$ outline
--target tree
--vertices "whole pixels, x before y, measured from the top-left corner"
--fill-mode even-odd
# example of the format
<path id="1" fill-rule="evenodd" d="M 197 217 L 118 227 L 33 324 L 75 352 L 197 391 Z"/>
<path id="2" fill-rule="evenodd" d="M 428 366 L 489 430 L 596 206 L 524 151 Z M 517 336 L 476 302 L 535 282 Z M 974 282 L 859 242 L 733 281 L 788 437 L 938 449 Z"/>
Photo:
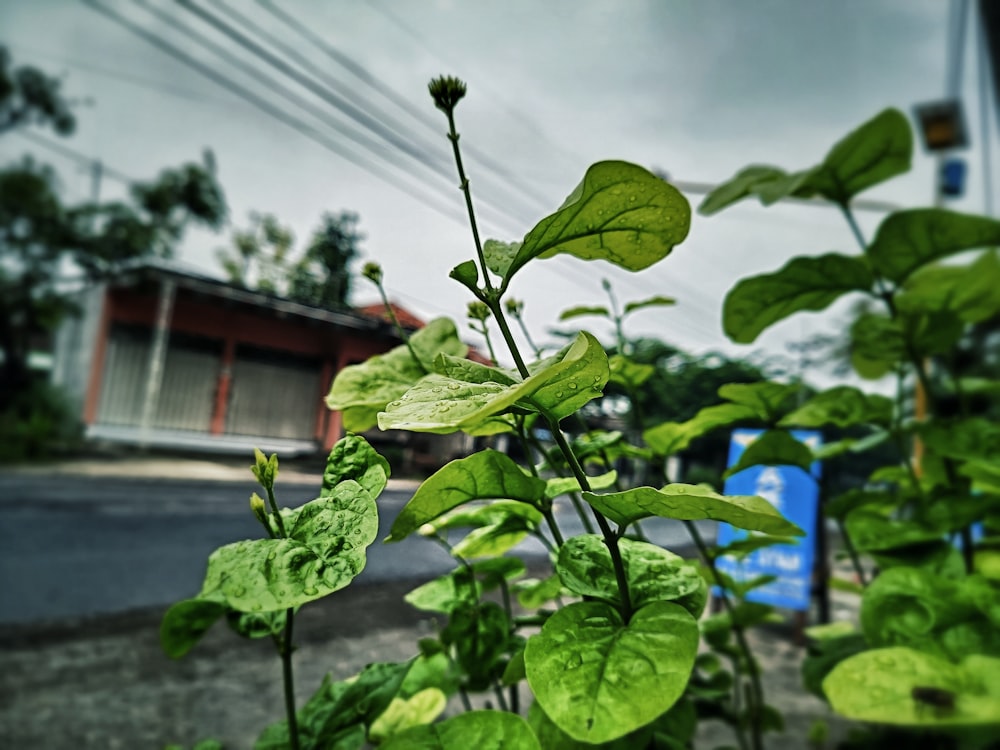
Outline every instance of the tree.
<path id="1" fill-rule="evenodd" d="M 272 214 L 251 214 L 249 229 L 234 232 L 232 249 L 219 249 L 217 256 L 229 282 L 271 294 L 280 295 L 304 304 L 331 309 L 347 308 L 350 291 L 350 264 L 359 254 L 357 246 L 364 236 L 357 231 L 358 215 L 345 211 L 337 214 L 325 214 L 319 227 L 313 233 L 309 244 L 298 259 L 293 258 L 294 236 L 289 228 L 282 226 Z"/>
<path id="2" fill-rule="evenodd" d="M 59 135 L 70 135 L 75 128 L 75 118 L 71 110 L 71 102 L 60 94 L 60 81 L 33 67 L 27 66 L 13 68 L 8 50 L 0 45 L 0 134 L 28 125 L 51 126 Z"/>
<path id="3" fill-rule="evenodd" d="M 281 225 L 274 215 L 251 213 L 248 229 L 235 231 L 232 238 L 233 250 L 219 249 L 216 255 L 230 283 L 271 294 L 285 296 L 288 290 L 289 260 L 294 242 L 294 235 L 290 229 Z"/>
<path id="4" fill-rule="evenodd" d="M 4 358 L 0 367 L 0 412 L 5 410 L 21 398 L 30 384 L 28 357 L 34 339 L 51 331 L 74 307 L 60 276 L 73 268 L 91 280 L 110 275 L 126 261 L 144 257 L 169 257 L 191 222 L 218 229 L 226 214 L 225 199 L 215 176 L 212 156 L 206 153 L 203 164 L 189 164 L 163 171 L 153 182 L 132 184 L 127 201 L 65 205 L 60 198 L 55 172 L 28 159 L 0 171 L 0 349 Z M 11 71 L 6 53 L 0 49 L 0 103 L 1 131 L 30 125 L 51 124 L 60 133 L 70 132 L 73 122 L 68 103 L 58 94 L 58 82 L 32 69 L 21 68 Z"/>
<path id="5" fill-rule="evenodd" d="M 350 290 L 349 264 L 358 256 L 357 244 L 364 238 L 357 230 L 359 218 L 357 214 L 345 211 L 338 214 L 324 214 L 320 227 L 314 233 L 303 258 L 295 265 L 291 278 L 290 296 L 296 300 L 311 305 L 333 309 L 343 309 L 347 307 Z"/>

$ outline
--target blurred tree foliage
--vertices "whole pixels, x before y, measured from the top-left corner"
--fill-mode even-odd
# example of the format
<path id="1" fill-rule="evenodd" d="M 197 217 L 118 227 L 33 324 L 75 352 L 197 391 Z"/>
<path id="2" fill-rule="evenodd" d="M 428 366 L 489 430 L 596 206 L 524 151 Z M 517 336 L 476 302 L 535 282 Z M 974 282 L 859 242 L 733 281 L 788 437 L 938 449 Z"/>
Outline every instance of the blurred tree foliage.
<path id="1" fill-rule="evenodd" d="M 309 305 L 330 309 L 347 309 L 351 286 L 350 263 L 359 256 L 358 245 L 364 237 L 357 231 L 358 215 L 345 211 L 334 214 L 325 214 L 303 252 L 297 258 L 294 249 L 295 235 L 271 214 L 251 214 L 249 228 L 234 232 L 231 248 L 217 250 L 217 257 L 230 282 L 266 293 L 284 297 Z"/>
<path id="2" fill-rule="evenodd" d="M 635 394 L 638 409 L 644 428 L 668 422 L 682 422 L 693 418 L 700 409 L 723 402 L 717 390 L 726 383 L 751 383 L 767 379 L 771 374 L 767 366 L 748 359 L 734 359 L 715 352 L 695 356 L 657 338 L 638 338 L 628 342 L 629 356 L 635 363 L 655 365 L 655 372 Z M 720 430 L 694 441 L 682 454 L 685 467 L 684 481 L 720 483 L 728 453 L 728 435 Z M 625 395 L 620 386 L 610 382 L 606 389 L 607 396 Z"/>
<path id="3" fill-rule="evenodd" d="M 187 227 L 194 223 L 217 229 L 226 217 L 226 205 L 211 156 L 207 152 L 201 164 L 190 163 L 161 172 L 153 181 L 131 184 L 126 200 L 67 204 L 61 199 L 55 171 L 28 158 L 0 169 L 0 364 L 0 413 L 23 406 L 31 385 L 28 357 L 34 342 L 49 333 L 74 307 L 70 293 L 73 279 L 93 280 L 114 274 L 125 262 L 146 257 L 169 258 Z M 61 135 L 71 134 L 76 124 L 70 101 L 60 93 L 60 81 L 30 67 L 13 67 L 6 50 L 0 47 L 0 134 L 27 127 L 50 127 Z"/>

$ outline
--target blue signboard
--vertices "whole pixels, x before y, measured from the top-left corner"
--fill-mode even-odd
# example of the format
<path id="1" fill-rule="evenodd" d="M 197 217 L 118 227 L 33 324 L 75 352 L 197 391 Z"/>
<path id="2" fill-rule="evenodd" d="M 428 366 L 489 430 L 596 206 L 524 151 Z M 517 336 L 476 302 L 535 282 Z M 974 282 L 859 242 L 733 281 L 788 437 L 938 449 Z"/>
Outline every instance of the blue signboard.
<path id="1" fill-rule="evenodd" d="M 808 473 L 797 466 L 753 466 L 730 477 L 725 483 L 724 493 L 728 495 L 757 495 L 769 501 L 785 517 L 806 532 L 806 536 L 798 539 L 798 544 L 778 544 L 759 549 L 739 560 L 724 556 L 717 560 L 717 568 L 739 582 L 769 574 L 777 577 L 775 581 L 749 591 L 745 599 L 804 612 L 809 608 L 814 554 L 814 541 L 818 501 L 819 462 L 815 462 Z M 748 445 L 765 431 L 757 429 L 736 429 L 732 433 L 728 463 L 729 467 L 735 465 Z M 720 522 L 717 540 L 719 547 L 755 534 Z M 816 431 L 792 430 L 792 436 L 814 449 L 822 443 L 822 434 Z"/>

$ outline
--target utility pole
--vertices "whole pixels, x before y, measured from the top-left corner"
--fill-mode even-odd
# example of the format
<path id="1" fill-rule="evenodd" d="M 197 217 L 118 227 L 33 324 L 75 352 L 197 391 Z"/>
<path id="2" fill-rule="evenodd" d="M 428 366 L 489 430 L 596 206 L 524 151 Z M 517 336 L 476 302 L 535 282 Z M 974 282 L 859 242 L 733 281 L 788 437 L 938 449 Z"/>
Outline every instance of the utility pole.
<path id="1" fill-rule="evenodd" d="M 91 162 L 91 201 L 95 204 L 99 202 L 103 175 L 103 165 L 100 159 L 96 159 Z"/>

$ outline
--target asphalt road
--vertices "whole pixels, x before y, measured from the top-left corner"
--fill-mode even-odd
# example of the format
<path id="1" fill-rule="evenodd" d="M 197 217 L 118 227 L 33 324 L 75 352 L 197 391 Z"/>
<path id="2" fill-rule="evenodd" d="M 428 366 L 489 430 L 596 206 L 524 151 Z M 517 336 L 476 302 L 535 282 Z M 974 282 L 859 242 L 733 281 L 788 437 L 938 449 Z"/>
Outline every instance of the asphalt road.
<path id="1" fill-rule="evenodd" d="M 236 540 L 261 537 L 261 529 L 249 509 L 248 496 L 255 488 L 253 483 L 55 476 L 8 475 L 0 478 L 0 624 L 26 623 L 122 612 L 147 607 L 164 606 L 197 593 L 200 588 L 208 555 L 217 547 Z M 454 567 L 454 562 L 441 547 L 417 537 L 390 546 L 377 542 L 369 548 L 367 566 L 356 581 L 371 583 L 400 580 L 425 580 Z M 409 492 L 386 490 L 379 499 L 381 538 L 385 536 L 397 513 L 409 499 Z M 647 526 L 646 533 L 669 548 L 688 545 L 687 538 L 679 524 L 664 523 Z M 279 484 L 279 501 L 284 505 L 295 506 L 314 497 L 314 485 Z M 556 509 L 565 536 L 580 532 L 579 522 L 569 504 Z M 519 550 L 526 555 L 544 556 L 544 547 L 532 539 Z"/>

